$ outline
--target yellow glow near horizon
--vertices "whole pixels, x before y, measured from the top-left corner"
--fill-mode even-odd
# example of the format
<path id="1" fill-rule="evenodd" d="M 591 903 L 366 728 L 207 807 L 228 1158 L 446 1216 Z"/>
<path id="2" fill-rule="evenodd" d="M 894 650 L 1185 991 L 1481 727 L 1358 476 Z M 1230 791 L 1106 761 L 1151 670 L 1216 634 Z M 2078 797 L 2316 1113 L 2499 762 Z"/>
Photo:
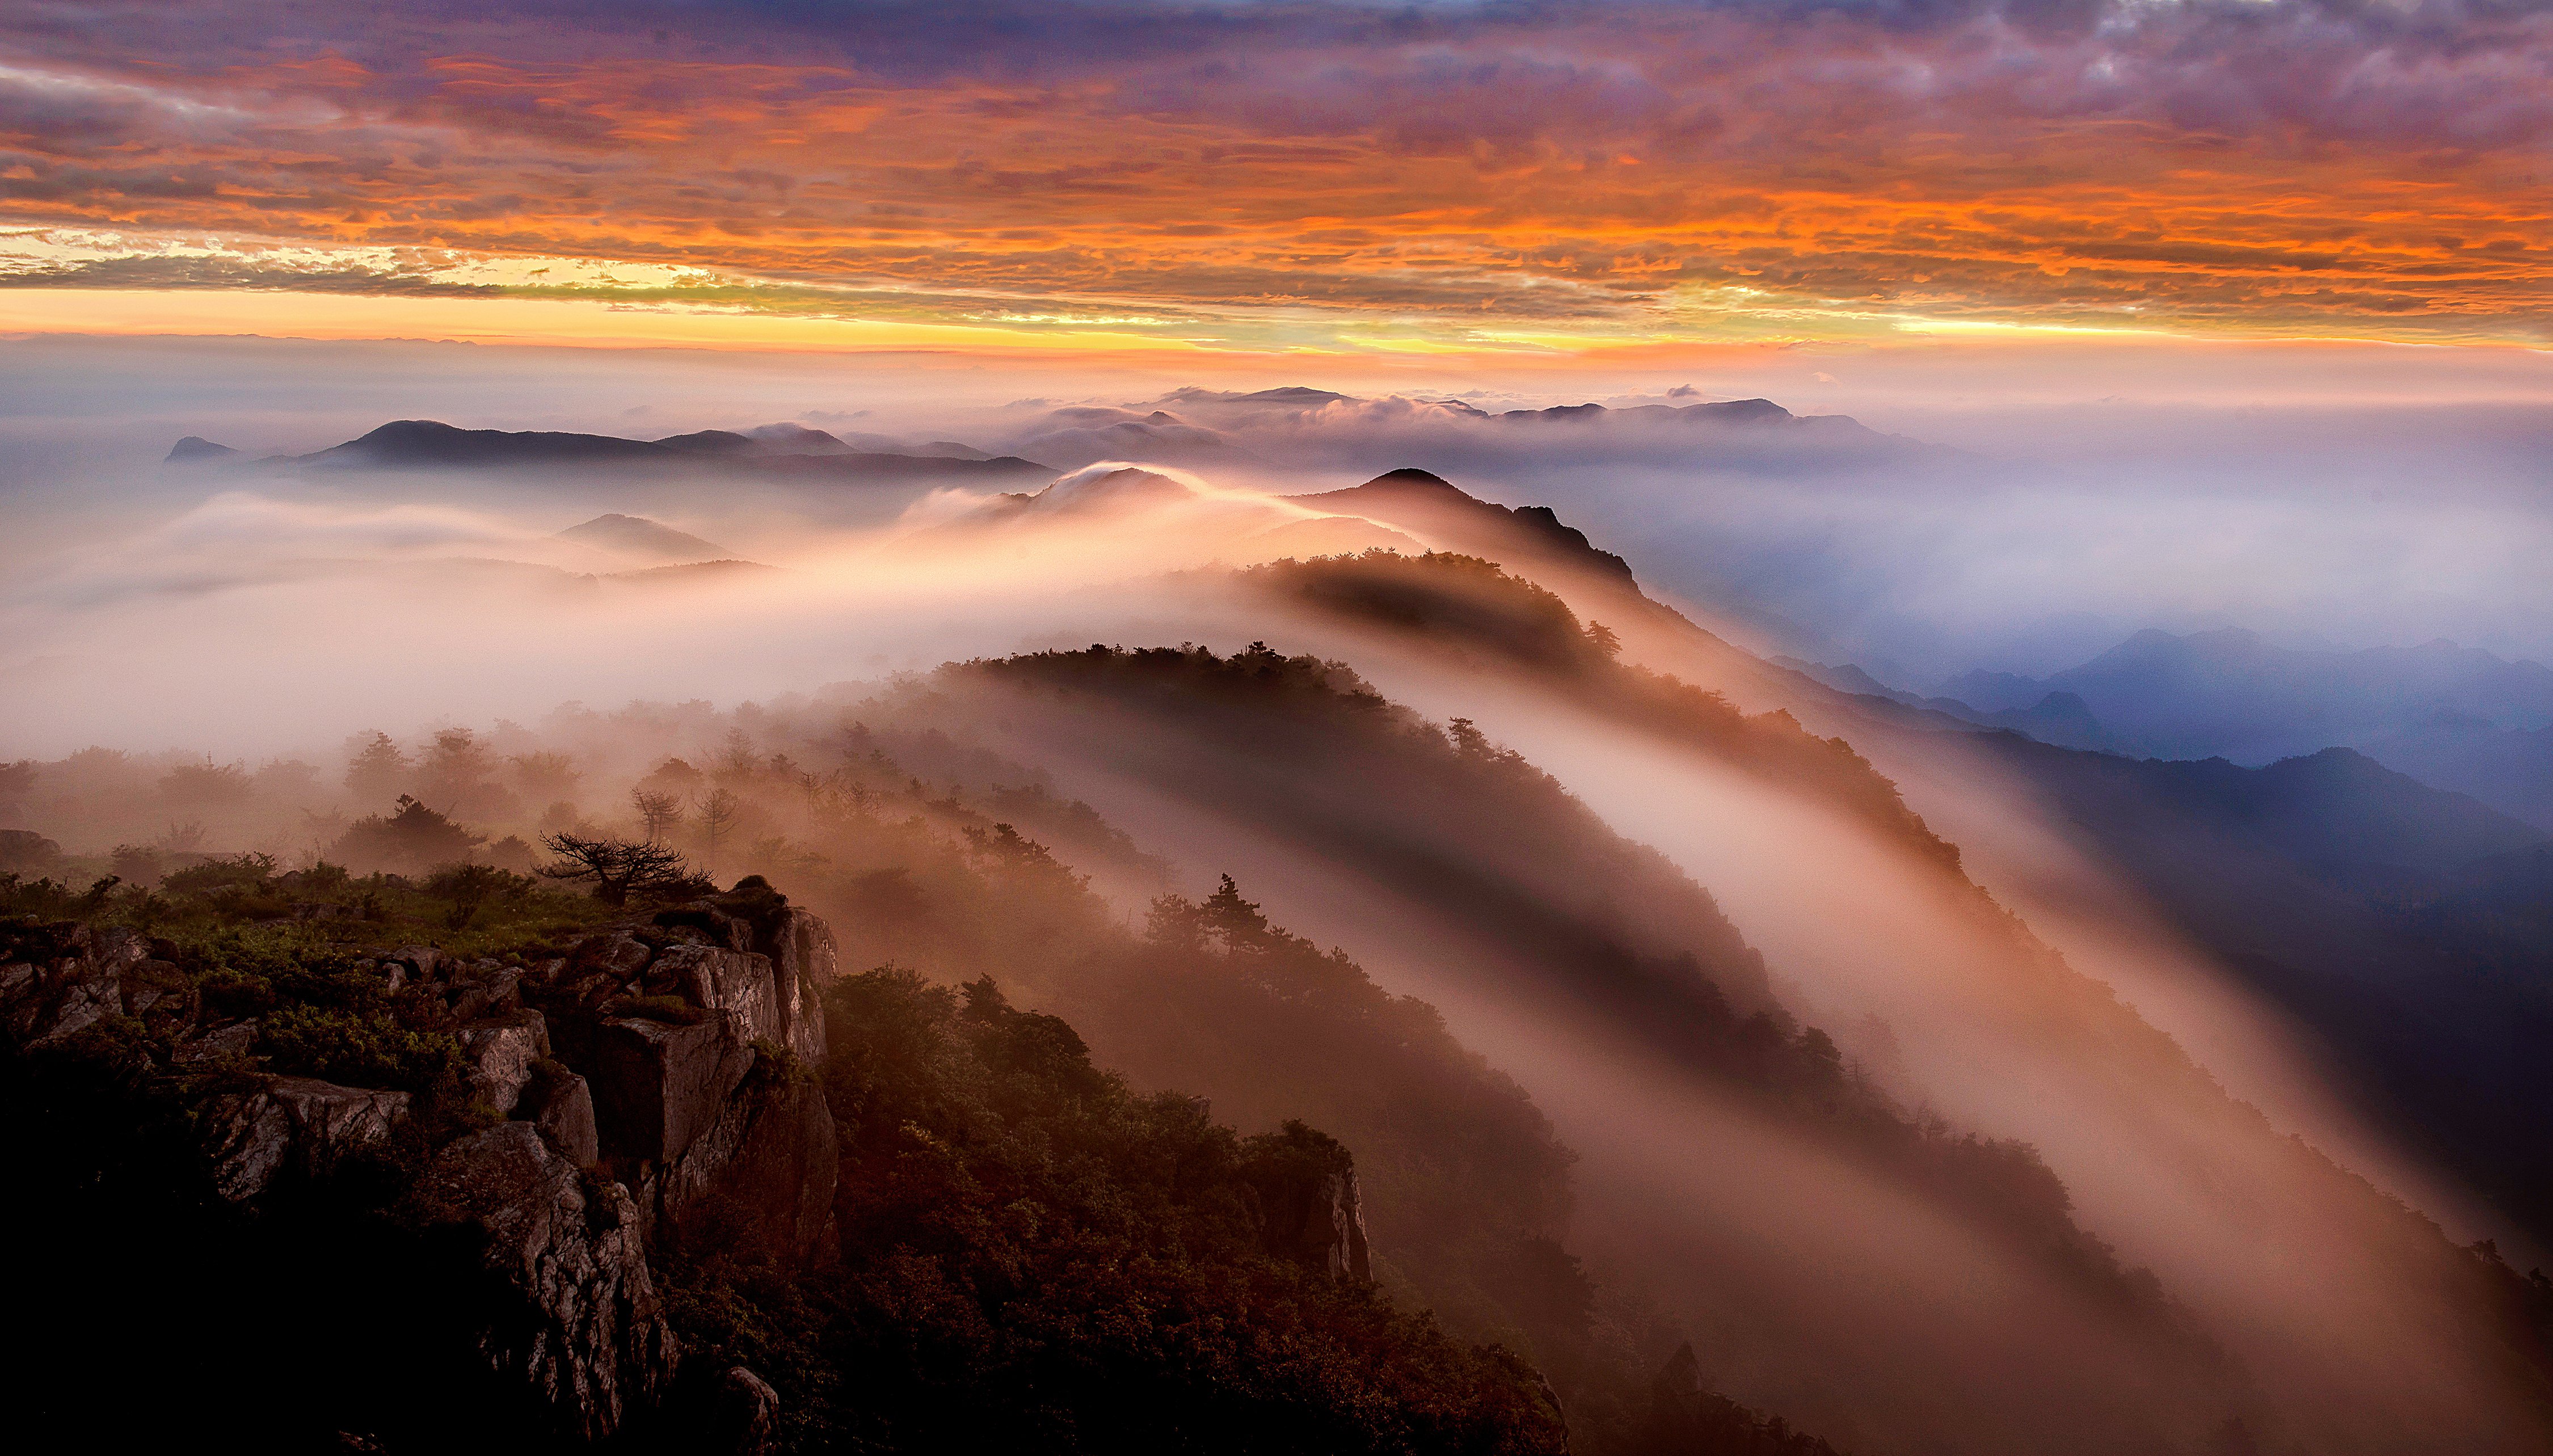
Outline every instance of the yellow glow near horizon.
<path id="1" fill-rule="evenodd" d="M 738 311 L 517 297 L 345 295 L 281 291 L 159 290 L 0 288 L 0 333 L 84 333 L 114 335 L 257 335 L 331 340 L 416 339 L 604 347 L 680 347 L 746 350 L 1183 353 L 1198 349 L 1192 341 L 1091 330 L 1025 330 L 989 326 L 773 315 Z"/>

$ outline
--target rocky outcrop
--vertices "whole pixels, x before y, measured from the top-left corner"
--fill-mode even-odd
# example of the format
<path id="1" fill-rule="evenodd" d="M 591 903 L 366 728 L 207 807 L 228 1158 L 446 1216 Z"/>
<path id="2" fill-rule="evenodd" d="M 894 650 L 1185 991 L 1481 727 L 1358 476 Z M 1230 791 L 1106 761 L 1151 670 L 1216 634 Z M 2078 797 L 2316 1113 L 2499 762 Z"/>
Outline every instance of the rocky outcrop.
<path id="1" fill-rule="evenodd" d="M 818 1064 L 827 1056 L 821 993 L 838 975 L 836 947 L 827 923 L 810 911 L 791 905 L 760 876 L 750 876 L 716 901 L 664 912 L 658 918 L 660 924 L 697 926 L 713 934 L 730 950 L 751 952 L 766 958 L 772 967 L 777 1028 L 772 1038 L 801 1060 Z"/>
<path id="2" fill-rule="evenodd" d="M 651 1239 L 738 1246 L 792 1264 L 820 1263 L 832 1253 L 835 1147 L 832 1115 L 809 1073 L 824 1049 L 820 997 L 834 964 L 832 935 L 820 919 L 791 905 L 757 878 L 727 895 L 663 910 L 650 923 L 599 934 L 526 973 L 522 993 L 545 1013 L 558 1059 L 589 1082 L 601 1159 L 635 1195 Z"/>
<path id="3" fill-rule="evenodd" d="M 174 964 L 155 954 L 156 945 L 138 932 L 123 928 L 94 929 L 84 923 L 66 922 L 14 934 L 0 951 L 0 1026 L 18 1044 L 39 1046 L 66 1039 L 113 1015 L 142 1015 L 183 988 L 183 980 Z"/>
<path id="4" fill-rule="evenodd" d="M 502 1297 L 485 1300 L 474 1330 L 478 1351 L 491 1371 L 530 1394 L 548 1409 L 561 1435 L 597 1442 L 614 1434 L 634 1410 L 650 1405 L 672 1378 L 678 1352 L 653 1284 L 640 1232 L 639 1209 L 617 1183 L 588 1178 L 527 1122 L 511 1122 L 464 1137 L 441 1150 L 408 1196 L 407 1212 L 426 1228 L 453 1230 L 475 1247 L 477 1262 Z"/>
<path id="5" fill-rule="evenodd" d="M 326 974 L 352 978 L 354 1010 L 342 998 L 274 1007 L 198 989 L 174 959 L 178 948 L 128 930 L 75 922 L 0 928 L 0 1035 L 15 1049 L 87 1048 L 109 1058 L 140 1058 L 179 1100 L 214 1188 L 224 1200 L 270 1212 L 294 1206 L 290 1189 L 324 1181 L 359 1154 L 379 1153 L 368 1176 L 400 1178 L 403 1194 L 390 1224 L 414 1232 L 428 1288 L 445 1289 L 477 1360 L 464 1362 L 529 1401 L 566 1441 L 599 1441 L 665 1395 L 677 1361 L 648 1261 L 653 1252 L 733 1253 L 806 1268 L 836 1257 L 834 1127 L 814 1069 L 825 1049 L 820 995 L 834 970 L 832 940 L 824 924 L 755 879 L 733 891 L 585 937 L 566 953 L 523 966 L 410 944 Z M 437 1050 L 396 1065 L 308 1050 L 315 1018 L 388 1016 L 410 1038 L 450 1037 L 467 1096 L 454 1099 Z M 763 1450 L 778 1399 L 750 1372 L 728 1371 L 713 1445 L 719 1449 Z M 381 1065 L 412 1091 L 276 1074 L 292 1066 Z"/>
<path id="6" fill-rule="evenodd" d="M 236 1202 L 262 1195 L 279 1175 L 289 1173 L 305 1177 L 323 1176 L 350 1154 L 388 1138 L 408 1109 L 411 1098 L 406 1092 L 349 1087 L 309 1078 L 276 1077 L 255 1091 L 217 1095 L 204 1105 L 199 1122 L 217 1192 Z"/>
<path id="7" fill-rule="evenodd" d="M 653 994 L 676 994 L 691 1005 L 730 1017 L 736 1032 L 747 1040 L 783 1041 L 784 1031 L 775 994 L 773 965 L 766 956 L 705 946 L 681 945 L 667 948 L 647 966 L 642 983 Z"/>
<path id="8" fill-rule="evenodd" d="M 1342 1144 L 1302 1124 L 1288 1121 L 1280 1132 L 1251 1139 L 1245 1147 L 1244 1176 L 1258 1197 L 1263 1247 L 1273 1256 L 1300 1266 L 1333 1281 L 1371 1281 L 1371 1255 L 1361 1208 L 1361 1195 L 1351 1156 Z"/>

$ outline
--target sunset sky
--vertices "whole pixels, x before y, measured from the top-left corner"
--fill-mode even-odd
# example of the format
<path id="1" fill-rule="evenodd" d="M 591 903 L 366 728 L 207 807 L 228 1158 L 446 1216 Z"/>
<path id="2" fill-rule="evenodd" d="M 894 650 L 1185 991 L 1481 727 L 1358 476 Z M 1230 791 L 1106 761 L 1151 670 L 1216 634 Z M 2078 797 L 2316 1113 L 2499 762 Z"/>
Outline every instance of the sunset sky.
<path id="1" fill-rule="evenodd" d="M 1722 4 L 1183 3 L 475 5 L 96 4 L 30 0 L 0 10 L 0 330 L 141 332 L 1191 355 L 1601 359 L 1683 345 L 2043 333 L 2521 346 L 2553 343 L 2553 11 L 2523 0 L 1733 0 Z"/>

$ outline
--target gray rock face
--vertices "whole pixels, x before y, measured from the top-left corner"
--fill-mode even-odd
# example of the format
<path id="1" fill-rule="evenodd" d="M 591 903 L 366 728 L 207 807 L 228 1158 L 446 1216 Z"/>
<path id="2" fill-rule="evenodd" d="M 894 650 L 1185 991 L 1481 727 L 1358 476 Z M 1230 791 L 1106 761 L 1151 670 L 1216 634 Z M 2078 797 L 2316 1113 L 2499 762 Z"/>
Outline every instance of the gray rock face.
<path id="1" fill-rule="evenodd" d="M 1246 1145 L 1244 1173 L 1257 1194 L 1262 1218 L 1262 1244 L 1269 1253 L 1337 1281 L 1372 1279 L 1371 1254 L 1361 1208 L 1361 1192 L 1350 1153 L 1332 1138 L 1290 1121 L 1280 1133 L 1253 1139 Z"/>
<path id="2" fill-rule="evenodd" d="M 347 1154 L 388 1137 L 407 1109 L 411 1098 L 404 1092 L 349 1087 L 308 1078 L 276 1078 L 260 1090 L 217 1097 L 206 1104 L 199 1123 L 212 1164 L 216 1190 L 235 1202 L 256 1197 L 286 1170 L 307 1176 L 323 1173 Z"/>
<path id="3" fill-rule="evenodd" d="M 457 1034 L 469 1066 L 468 1079 L 472 1088 L 500 1114 L 512 1112 L 532 1077 L 532 1063 L 549 1055 L 551 1050 L 544 1017 L 537 1011 L 526 1009 L 465 1025 Z"/>
<path id="4" fill-rule="evenodd" d="M 671 1377 L 678 1351 L 653 1285 L 639 1234 L 638 1209 L 616 1183 L 591 1184 L 527 1123 L 512 1122 L 461 1138 L 438 1155 L 409 1197 L 409 1208 L 427 1225 L 464 1226 L 481 1241 L 481 1265 L 507 1289 L 511 1307 L 490 1309 L 476 1337 L 480 1354 L 495 1374 L 529 1391 L 548 1407 L 560 1434 L 591 1442 L 610 1438 L 634 1411 L 652 1403 Z"/>
<path id="5" fill-rule="evenodd" d="M 754 1064 L 754 1053 L 728 1013 L 711 1012 L 695 1025 L 676 1025 L 635 1017 L 604 1021 L 595 1032 L 591 1064 L 585 1069 L 592 1083 L 604 1152 L 610 1156 L 658 1162 L 679 1158 L 718 1120 L 724 1103 Z"/>
<path id="6" fill-rule="evenodd" d="M 678 1248 L 694 1244 L 763 1254 L 785 1264 L 807 1267 L 827 1262 L 838 1252 L 832 1204 L 838 1170 L 834 1125 L 818 1082 L 804 1070 L 761 1057 L 735 1093 L 724 1101 L 716 1120 L 683 1154 L 643 1176 L 636 1190 L 654 1241 Z"/>
<path id="7" fill-rule="evenodd" d="M 650 1244 L 747 1250 L 802 1267 L 822 1261 L 835 1248 L 832 1203 L 837 1173 L 832 1121 L 808 1065 L 825 1049 L 819 995 L 834 968 L 834 943 L 821 919 L 789 906 L 765 885 L 661 911 L 651 924 L 589 938 L 560 962 L 534 967 L 522 994 L 548 1010 L 557 1057 L 589 1082 L 601 1158 L 635 1195 Z M 546 1090 L 531 1117 L 573 1158 L 572 1110 Z"/>
<path id="8" fill-rule="evenodd" d="M 782 1045 L 811 1065 L 823 1062 L 828 1052 L 821 996 L 838 974 L 836 946 L 827 923 L 812 913 L 794 906 L 781 909 L 768 923 L 757 928 L 756 949 L 771 959 L 783 1032 Z"/>
<path id="9" fill-rule="evenodd" d="M 822 1062 L 826 1051 L 821 999 L 824 990 L 837 974 L 836 949 L 830 930 L 819 916 L 792 905 L 758 878 L 748 878 L 728 894 L 661 912 L 656 922 L 681 934 L 698 933 L 705 944 L 757 953 L 770 961 L 782 1033 L 774 1038 L 804 1062 Z"/>
<path id="10" fill-rule="evenodd" d="M 109 1016 L 125 1013 L 123 974 L 149 958 L 148 939 L 130 930 L 115 928 L 93 931 L 88 925 L 64 923 L 34 934 L 18 945 L 14 954 L 26 957 L 0 967 L 0 1023 L 12 1038 L 27 1045 L 41 1045 L 68 1038 Z"/>
<path id="11" fill-rule="evenodd" d="M 784 1034 L 770 959 L 761 955 L 697 945 L 667 947 L 647 967 L 644 981 L 651 987 L 661 982 L 692 1005 L 730 1016 L 743 1039 L 780 1041 Z"/>
<path id="12" fill-rule="evenodd" d="M 1372 1280 L 1370 1249 L 1362 1216 L 1360 1190 L 1353 1171 L 1292 1183 L 1266 1207 L 1268 1244 L 1272 1251 L 1335 1280 Z"/>
<path id="13" fill-rule="evenodd" d="M 598 1124 L 589 1082 L 584 1076 L 561 1068 L 547 1075 L 535 1077 L 514 1109 L 515 1116 L 529 1121 L 562 1157 L 581 1168 L 597 1164 L 602 1156 Z"/>

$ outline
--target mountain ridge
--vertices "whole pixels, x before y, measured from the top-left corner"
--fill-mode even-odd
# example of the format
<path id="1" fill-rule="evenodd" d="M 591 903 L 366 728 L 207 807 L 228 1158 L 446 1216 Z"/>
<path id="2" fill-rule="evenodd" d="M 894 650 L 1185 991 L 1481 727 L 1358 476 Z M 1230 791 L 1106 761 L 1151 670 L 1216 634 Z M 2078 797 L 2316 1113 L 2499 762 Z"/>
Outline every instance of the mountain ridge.
<path id="1" fill-rule="evenodd" d="M 730 431 L 706 430 L 654 441 L 581 432 L 469 429 L 426 418 L 387 421 L 356 439 L 302 455 L 265 457 L 254 462 L 206 440 L 172 449 L 168 464 L 247 465 L 302 471 L 501 470 L 513 469 L 647 469 L 661 474 L 710 469 L 760 478 L 833 481 L 845 484 L 922 479 L 1004 480 L 1055 474 L 1050 467 L 1015 456 L 992 456 L 944 443 L 930 449 L 967 451 L 971 454 L 863 452 L 842 448 L 801 453 Z"/>

